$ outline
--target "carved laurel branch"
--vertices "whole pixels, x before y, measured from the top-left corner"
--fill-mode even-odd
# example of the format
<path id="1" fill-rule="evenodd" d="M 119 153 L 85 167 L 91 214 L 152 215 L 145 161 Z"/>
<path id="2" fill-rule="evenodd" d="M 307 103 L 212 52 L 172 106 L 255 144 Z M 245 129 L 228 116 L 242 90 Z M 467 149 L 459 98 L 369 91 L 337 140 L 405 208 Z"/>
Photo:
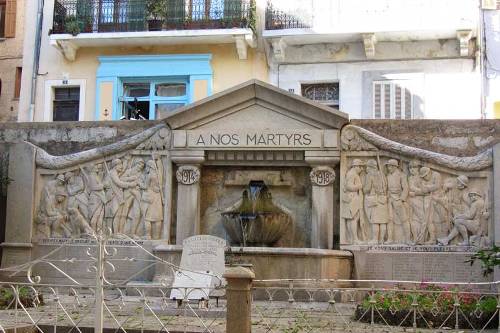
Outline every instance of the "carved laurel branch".
<path id="1" fill-rule="evenodd" d="M 460 157 L 443 154 L 409 146 L 390 140 L 379 135 L 357 126 L 353 125 L 348 125 L 341 131 L 345 132 L 354 131 L 363 140 L 369 145 L 372 145 L 381 150 L 384 150 L 411 158 L 419 159 L 428 162 L 430 162 L 459 171 L 477 171 L 485 169 L 492 166 L 493 162 L 492 149 L 488 149 L 474 156 L 466 157 Z M 353 149 L 347 144 L 343 144 L 343 150 L 361 150 L 359 149 Z M 344 138 L 342 138 L 344 143 Z"/>
<path id="2" fill-rule="evenodd" d="M 53 170 L 71 167 L 76 165 L 112 155 L 136 148 L 150 139 L 155 139 L 157 133 L 161 133 L 161 137 L 165 137 L 165 131 L 169 131 L 166 124 L 159 124 L 133 136 L 112 144 L 76 153 L 60 156 L 55 156 L 51 155 L 41 148 L 36 146 L 31 143 L 27 142 L 35 147 L 37 152 L 36 157 L 36 164 L 40 167 Z"/>

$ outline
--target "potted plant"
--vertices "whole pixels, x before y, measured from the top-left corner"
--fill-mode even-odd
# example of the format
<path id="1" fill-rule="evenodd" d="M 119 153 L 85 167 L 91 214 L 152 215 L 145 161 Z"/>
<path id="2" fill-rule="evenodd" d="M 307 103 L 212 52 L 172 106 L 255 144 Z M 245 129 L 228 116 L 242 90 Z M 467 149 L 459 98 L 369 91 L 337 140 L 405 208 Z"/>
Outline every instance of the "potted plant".
<path id="1" fill-rule="evenodd" d="M 146 4 L 146 15 L 148 22 L 149 31 L 158 31 L 162 30 L 163 23 L 166 17 L 167 4 L 165 0 L 148 0 Z"/>
<path id="2" fill-rule="evenodd" d="M 78 35 L 81 31 L 80 23 L 76 17 L 77 16 L 72 15 L 66 17 L 64 23 L 64 28 L 65 32 L 70 34 L 74 36 Z"/>

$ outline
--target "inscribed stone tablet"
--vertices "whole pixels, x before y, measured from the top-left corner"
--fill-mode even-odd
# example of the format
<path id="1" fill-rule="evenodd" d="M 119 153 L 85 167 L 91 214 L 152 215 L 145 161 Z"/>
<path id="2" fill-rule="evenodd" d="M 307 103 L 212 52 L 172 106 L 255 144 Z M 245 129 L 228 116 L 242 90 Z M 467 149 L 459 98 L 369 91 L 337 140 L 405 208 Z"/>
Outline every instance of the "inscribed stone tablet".
<path id="1" fill-rule="evenodd" d="M 185 239 L 183 242 L 183 249 L 180 266 L 182 269 L 203 272 L 211 271 L 215 276 L 223 276 L 225 266 L 224 253 L 226 242 L 225 240 L 214 236 L 206 235 L 198 235 Z"/>

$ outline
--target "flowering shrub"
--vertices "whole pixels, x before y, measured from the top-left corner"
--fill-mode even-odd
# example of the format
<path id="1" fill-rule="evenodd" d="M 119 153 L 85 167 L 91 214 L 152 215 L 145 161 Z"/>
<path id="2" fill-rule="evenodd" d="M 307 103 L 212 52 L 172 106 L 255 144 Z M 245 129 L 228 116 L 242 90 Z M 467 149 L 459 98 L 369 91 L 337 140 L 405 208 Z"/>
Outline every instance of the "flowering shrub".
<path id="1" fill-rule="evenodd" d="M 392 325 L 413 326 L 413 312 L 416 311 L 417 317 L 417 327 L 455 327 L 455 315 L 449 316 L 456 310 L 459 314 L 459 327 L 464 328 L 483 328 L 486 324 L 495 326 L 499 319 L 492 319 L 493 316 L 497 317 L 496 311 L 497 303 L 496 297 L 482 294 L 478 291 L 468 290 L 460 290 L 456 288 L 448 288 L 430 284 L 422 284 L 418 290 L 405 290 L 398 288 L 391 290 L 375 292 L 367 295 L 358 307 L 355 313 L 355 319 L 364 322 L 371 322 L 371 310 L 374 309 L 374 321 L 378 323 L 386 323 Z"/>

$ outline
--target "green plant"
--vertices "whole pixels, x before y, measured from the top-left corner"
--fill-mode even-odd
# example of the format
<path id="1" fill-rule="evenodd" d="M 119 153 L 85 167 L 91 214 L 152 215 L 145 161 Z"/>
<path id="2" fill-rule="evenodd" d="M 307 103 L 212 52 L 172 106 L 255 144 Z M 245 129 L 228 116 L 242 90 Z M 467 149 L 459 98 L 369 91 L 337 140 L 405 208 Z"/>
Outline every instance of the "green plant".
<path id="1" fill-rule="evenodd" d="M 43 305 L 44 301 L 42 295 L 37 293 L 34 289 L 27 287 L 20 287 L 17 291 L 20 303 L 25 307 L 34 307 L 39 305 Z M 14 290 L 10 288 L 0 288 L 0 309 L 8 309 L 15 308 L 16 304 Z"/>
<path id="2" fill-rule="evenodd" d="M 159 20 L 163 21 L 166 19 L 167 13 L 167 1 L 165 0 L 148 0 L 145 7 L 146 17 L 150 20 Z"/>
<path id="3" fill-rule="evenodd" d="M 71 34 L 74 36 L 78 35 L 81 31 L 81 26 L 80 22 L 76 17 L 76 16 L 71 15 L 73 16 L 67 16 L 64 23 L 65 29 L 66 32 Z"/>
<path id="4" fill-rule="evenodd" d="M 309 323 L 310 320 L 305 313 L 299 311 L 293 322 L 291 322 L 289 327 L 282 329 L 282 333 L 298 333 L 308 331 L 312 330 L 311 329 Z"/>
<path id="5" fill-rule="evenodd" d="M 257 7 L 256 6 L 256 2 L 253 0 L 251 0 L 250 5 L 250 10 L 248 26 L 254 33 L 258 33 L 256 31 L 256 18 L 257 16 L 256 11 Z"/>
<path id="6" fill-rule="evenodd" d="M 478 251 L 473 255 L 471 257 L 467 262 L 470 262 L 471 266 L 478 260 L 482 263 L 482 267 L 484 276 L 486 276 L 493 273 L 495 267 L 500 265 L 500 247 L 495 245 L 488 249 L 482 249 Z"/>

